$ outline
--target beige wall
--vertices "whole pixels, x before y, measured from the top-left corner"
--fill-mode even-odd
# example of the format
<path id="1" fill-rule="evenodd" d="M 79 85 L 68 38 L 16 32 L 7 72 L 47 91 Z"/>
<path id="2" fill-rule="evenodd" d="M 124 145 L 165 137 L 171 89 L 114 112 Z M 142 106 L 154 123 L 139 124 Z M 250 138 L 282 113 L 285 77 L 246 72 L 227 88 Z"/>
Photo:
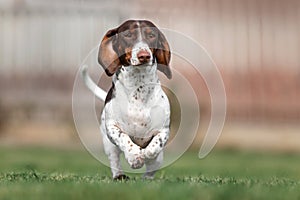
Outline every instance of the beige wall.
<path id="1" fill-rule="evenodd" d="M 12 2 L 2 0 L 0 6 L 0 67 L 1 73 L 30 72 L 32 68 L 47 72 L 60 70 L 69 71 L 77 67 L 89 50 L 97 44 L 103 35 L 109 28 L 114 27 L 129 18 L 146 18 L 153 21 L 161 27 L 169 28 L 183 33 L 193 38 L 207 49 L 220 68 L 226 70 L 241 70 L 266 68 L 277 69 L 287 69 L 298 70 L 300 66 L 300 59 L 299 55 L 300 49 L 300 2 L 296 0 L 222 0 L 176 1 L 141 1 L 133 0 L 124 2 L 120 1 L 59 1 L 31 0 L 15 1 L 16 4 L 2 2 Z"/>
<path id="2" fill-rule="evenodd" d="M 72 117 L 72 90 L 75 74 L 80 64 L 88 53 L 99 41 L 108 29 L 115 27 L 128 18 L 147 18 L 159 26 L 177 31 L 191 37 L 204 46 L 209 52 L 221 71 L 225 85 L 227 98 L 227 119 L 221 141 L 222 145 L 244 146 L 257 149 L 257 145 L 269 148 L 290 148 L 299 150 L 300 95 L 299 91 L 300 69 L 300 0 L 294 0 L 139 0 L 0 0 L 0 143 L 42 144 L 58 143 L 63 146 L 77 138 Z M 201 77 L 195 77 L 192 72 L 186 72 L 186 76 L 199 93 L 201 116 L 201 135 L 206 130 L 210 114 L 210 96 Z M 273 121 L 271 128 L 263 128 L 259 125 L 268 124 Z M 256 124 L 259 126 L 241 126 L 243 122 Z M 89 91 L 84 88 L 82 100 Z M 231 123 L 242 122 L 235 127 Z M 97 102 L 97 106 L 101 107 L 103 102 Z"/>

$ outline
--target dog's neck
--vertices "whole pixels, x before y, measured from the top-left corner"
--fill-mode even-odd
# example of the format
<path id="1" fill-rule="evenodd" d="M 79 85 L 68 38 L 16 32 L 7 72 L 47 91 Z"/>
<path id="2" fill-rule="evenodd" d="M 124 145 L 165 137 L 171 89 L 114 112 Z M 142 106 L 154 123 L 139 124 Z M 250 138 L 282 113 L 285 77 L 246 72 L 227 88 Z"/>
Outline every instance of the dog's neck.
<path id="1" fill-rule="evenodd" d="M 127 91 L 131 91 L 141 86 L 148 85 L 155 85 L 160 84 L 157 73 L 156 72 L 157 68 L 157 64 L 155 63 L 152 65 L 130 66 L 126 66 L 125 68 L 123 65 L 115 75 L 113 79 L 114 84 L 118 81 L 119 81 Z"/>

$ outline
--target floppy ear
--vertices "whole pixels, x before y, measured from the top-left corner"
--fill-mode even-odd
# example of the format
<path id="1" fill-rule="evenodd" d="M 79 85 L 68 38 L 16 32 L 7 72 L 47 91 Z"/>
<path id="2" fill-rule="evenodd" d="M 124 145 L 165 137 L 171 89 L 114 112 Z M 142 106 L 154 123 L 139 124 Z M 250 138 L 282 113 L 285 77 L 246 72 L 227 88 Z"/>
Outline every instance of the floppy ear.
<path id="1" fill-rule="evenodd" d="M 98 61 L 100 65 L 104 68 L 106 73 L 108 76 L 112 76 L 118 69 L 121 65 L 119 58 L 117 54 L 114 49 L 117 37 L 117 28 L 108 31 L 101 42 L 99 49 L 98 57 Z"/>
<path id="2" fill-rule="evenodd" d="M 158 30 L 158 43 L 157 48 L 154 55 L 157 61 L 157 69 L 162 72 L 166 75 L 168 79 L 170 79 L 172 78 L 172 74 L 171 70 L 169 66 L 171 55 L 170 48 L 168 43 L 165 37 L 162 32 Z"/>

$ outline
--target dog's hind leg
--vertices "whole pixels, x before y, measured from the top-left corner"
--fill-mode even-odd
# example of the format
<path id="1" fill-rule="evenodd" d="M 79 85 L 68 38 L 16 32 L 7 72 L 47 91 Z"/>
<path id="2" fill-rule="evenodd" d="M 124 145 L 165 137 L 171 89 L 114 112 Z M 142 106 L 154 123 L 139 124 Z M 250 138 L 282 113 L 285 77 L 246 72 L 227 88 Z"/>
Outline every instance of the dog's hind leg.
<path id="1" fill-rule="evenodd" d="M 145 175 L 144 173 L 143 178 L 148 179 L 153 179 L 156 172 L 161 166 L 163 162 L 163 151 L 161 151 L 156 158 L 152 159 L 147 159 L 145 160 L 146 170 Z"/>
<path id="2" fill-rule="evenodd" d="M 120 160 L 120 155 L 121 151 L 117 146 L 112 143 L 111 142 L 106 135 L 107 134 L 103 134 L 103 140 L 104 148 L 106 155 L 107 155 L 110 162 L 110 166 L 113 178 L 113 179 L 117 180 L 130 179 L 124 173 L 121 167 Z"/>

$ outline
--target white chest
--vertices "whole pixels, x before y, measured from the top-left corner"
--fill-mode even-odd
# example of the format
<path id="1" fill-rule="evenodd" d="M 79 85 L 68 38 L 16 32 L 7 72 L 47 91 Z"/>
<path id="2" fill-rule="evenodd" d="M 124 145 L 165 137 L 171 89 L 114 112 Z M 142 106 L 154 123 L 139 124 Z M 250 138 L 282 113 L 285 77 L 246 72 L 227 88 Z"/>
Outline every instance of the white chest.
<path id="1" fill-rule="evenodd" d="M 120 72 L 119 77 L 114 79 L 115 89 L 115 97 L 111 100 L 107 114 L 108 116 L 116 121 L 123 132 L 135 138 L 151 138 L 164 124 L 169 117 L 170 112 L 168 99 L 162 89 L 155 70 L 148 69 L 146 68 L 144 72 L 138 71 L 136 69 L 132 70 L 124 69 Z"/>
<path id="2" fill-rule="evenodd" d="M 118 119 L 123 131 L 132 136 L 141 137 L 147 137 L 151 135 L 153 131 L 157 130 L 162 126 L 167 114 L 165 110 L 169 107 L 165 106 L 164 108 L 165 103 L 163 101 L 164 99 L 157 97 L 164 95 L 163 91 L 159 85 L 155 86 L 145 86 L 139 87 L 134 91 L 130 94 L 125 94 L 125 92 L 118 92 L 119 95 L 116 95 L 116 98 L 112 102 L 113 111 L 117 116 L 113 117 Z"/>

